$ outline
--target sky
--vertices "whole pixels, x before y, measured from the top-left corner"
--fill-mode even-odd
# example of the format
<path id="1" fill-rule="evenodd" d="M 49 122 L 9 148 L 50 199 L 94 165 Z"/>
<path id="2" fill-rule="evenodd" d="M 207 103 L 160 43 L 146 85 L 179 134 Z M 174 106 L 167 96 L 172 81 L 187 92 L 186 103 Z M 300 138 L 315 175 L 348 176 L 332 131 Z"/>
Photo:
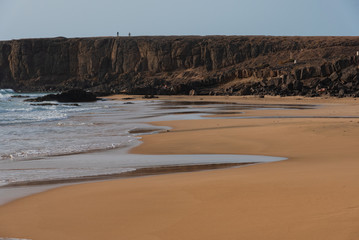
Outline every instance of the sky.
<path id="1" fill-rule="evenodd" d="M 285 36 L 359 36 L 359 0 L 0 0 L 0 40 L 6 40 L 26 38 L 65 37 L 82 37 L 115 36 L 118 31 L 121 36 L 127 36 L 130 31 L 132 36 L 151 35 L 262 35 Z"/>

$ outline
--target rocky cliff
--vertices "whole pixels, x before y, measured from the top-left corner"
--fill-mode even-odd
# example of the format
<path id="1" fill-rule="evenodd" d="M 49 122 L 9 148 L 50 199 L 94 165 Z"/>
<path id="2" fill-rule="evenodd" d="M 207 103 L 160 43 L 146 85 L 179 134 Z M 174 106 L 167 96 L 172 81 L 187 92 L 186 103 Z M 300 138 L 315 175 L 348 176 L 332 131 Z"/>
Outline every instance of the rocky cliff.
<path id="1" fill-rule="evenodd" d="M 170 36 L 168 37 L 122 37 L 80 38 L 26 39 L 0 42 L 0 88 L 11 88 L 21 91 L 57 91 L 75 88 L 81 88 L 101 93 L 170 94 L 187 94 L 193 89 L 198 94 L 230 94 L 239 95 L 256 94 L 317 96 L 321 94 L 329 94 L 335 96 L 359 96 L 359 78 L 358 65 L 359 37 L 277 37 L 255 36 Z"/>

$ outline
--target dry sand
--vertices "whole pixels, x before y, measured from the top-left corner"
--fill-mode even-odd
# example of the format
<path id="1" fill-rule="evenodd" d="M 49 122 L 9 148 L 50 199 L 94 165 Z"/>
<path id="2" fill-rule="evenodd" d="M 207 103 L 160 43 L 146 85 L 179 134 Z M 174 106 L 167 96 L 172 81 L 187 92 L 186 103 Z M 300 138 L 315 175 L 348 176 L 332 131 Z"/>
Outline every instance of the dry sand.
<path id="1" fill-rule="evenodd" d="M 187 239 L 267 239 L 301 239 L 305 240 L 332 239 L 359 239 L 359 118 L 270 118 L 266 119 L 218 119 L 158 122 L 154 124 L 174 127 L 170 132 L 153 135 L 143 136 L 144 143 L 132 151 L 136 153 L 157 154 L 182 154 L 211 153 L 250 154 L 288 157 L 286 161 L 236 168 L 199 172 L 172 174 L 101 182 L 68 186 L 23 198 L 0 207 L 0 237 L 15 237 L 44 240 L 83 239 L 176 239 L 180 240 Z M 255 103 L 301 103 L 322 104 L 318 109 L 270 111 L 266 110 L 248 111 L 248 116 L 258 115 L 265 116 L 275 115 L 280 116 L 298 115 L 303 116 L 359 116 L 359 105 L 355 99 L 325 99 L 267 98 L 263 99 L 249 98 L 230 98 L 231 101 L 244 101 Z"/>

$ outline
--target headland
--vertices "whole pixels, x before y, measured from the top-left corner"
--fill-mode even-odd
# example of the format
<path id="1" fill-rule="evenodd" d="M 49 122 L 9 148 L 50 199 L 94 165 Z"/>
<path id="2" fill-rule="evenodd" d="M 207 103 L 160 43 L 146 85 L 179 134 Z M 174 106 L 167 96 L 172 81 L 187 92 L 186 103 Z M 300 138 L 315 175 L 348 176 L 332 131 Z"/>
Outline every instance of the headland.
<path id="1" fill-rule="evenodd" d="M 140 37 L 122 37 L 25 39 L 0 42 L 0 88 L 11 88 L 17 91 L 30 91 L 53 92 L 79 88 L 102 95 L 123 93 L 132 94 L 169 94 L 173 95 L 194 93 L 201 95 L 247 95 L 316 96 L 327 95 L 339 97 L 359 97 L 359 77 L 358 73 L 359 55 L 359 37 L 285 37 L 263 36 L 142 36 Z"/>

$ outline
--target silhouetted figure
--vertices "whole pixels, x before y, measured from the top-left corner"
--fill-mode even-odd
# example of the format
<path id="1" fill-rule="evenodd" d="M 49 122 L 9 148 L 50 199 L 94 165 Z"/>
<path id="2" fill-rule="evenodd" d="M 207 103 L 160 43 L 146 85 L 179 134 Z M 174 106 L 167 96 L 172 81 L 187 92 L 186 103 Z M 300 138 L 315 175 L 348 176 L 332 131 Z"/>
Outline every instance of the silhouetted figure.
<path id="1" fill-rule="evenodd" d="M 131 33 L 129 31 L 128 36 L 131 37 Z"/>
<path id="2" fill-rule="evenodd" d="M 117 32 L 117 37 L 119 37 L 119 32 Z"/>

